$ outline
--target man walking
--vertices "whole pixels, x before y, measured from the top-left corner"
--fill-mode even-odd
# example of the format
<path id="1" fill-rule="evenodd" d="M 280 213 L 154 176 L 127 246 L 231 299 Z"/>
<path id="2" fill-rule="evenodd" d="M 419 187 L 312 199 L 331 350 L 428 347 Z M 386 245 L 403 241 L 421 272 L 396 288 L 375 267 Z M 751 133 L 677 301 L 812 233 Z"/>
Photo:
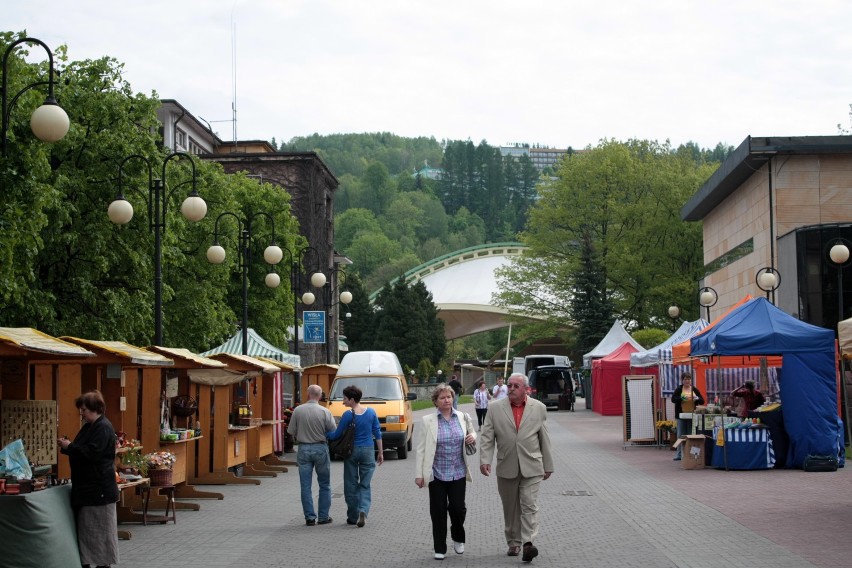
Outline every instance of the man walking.
<path id="1" fill-rule="evenodd" d="M 453 409 L 457 409 L 459 399 L 463 391 L 463 387 L 462 383 L 458 380 L 457 376 L 454 374 L 448 384 L 452 388 L 454 392 Z"/>
<path id="2" fill-rule="evenodd" d="M 538 495 L 540 482 L 549 478 L 553 470 L 550 439 L 546 427 L 546 408 L 544 404 L 527 396 L 528 378 L 520 373 L 513 373 L 508 380 L 508 397 L 491 403 L 480 434 L 480 468 L 482 475 L 491 475 L 491 463 L 496 445 L 499 457 L 496 465 L 497 487 L 502 502 L 506 538 L 509 556 L 518 556 L 523 545 L 522 562 L 531 562 L 539 553 L 533 542 L 538 530 Z"/>
<path id="3" fill-rule="evenodd" d="M 495 401 L 506 398 L 508 395 L 508 388 L 504 383 L 504 379 L 502 375 L 501 375 L 496 378 L 496 383 L 492 390 L 492 397 Z"/>
<path id="4" fill-rule="evenodd" d="M 330 470 L 330 459 L 325 433 L 336 429 L 336 425 L 330 410 L 318 404 L 323 392 L 319 385 L 314 384 L 307 387 L 308 402 L 295 407 L 288 426 L 288 432 L 292 434 L 298 444 L 297 461 L 300 479 L 302 507 L 307 526 L 330 524 L 333 520 L 329 515 L 331 503 Z M 319 487 L 318 516 L 314 509 L 312 491 L 312 477 L 315 469 Z"/>

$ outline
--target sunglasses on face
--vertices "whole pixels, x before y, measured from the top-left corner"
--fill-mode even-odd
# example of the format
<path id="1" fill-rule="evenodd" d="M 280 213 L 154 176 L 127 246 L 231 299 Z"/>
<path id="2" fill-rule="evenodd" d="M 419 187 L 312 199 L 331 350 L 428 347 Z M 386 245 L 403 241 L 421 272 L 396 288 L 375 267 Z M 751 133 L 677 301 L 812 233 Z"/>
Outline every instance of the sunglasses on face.
<path id="1" fill-rule="evenodd" d="M 518 389 L 523 388 L 523 384 L 513 383 L 508 383 L 508 385 L 507 385 L 509 389 Z"/>

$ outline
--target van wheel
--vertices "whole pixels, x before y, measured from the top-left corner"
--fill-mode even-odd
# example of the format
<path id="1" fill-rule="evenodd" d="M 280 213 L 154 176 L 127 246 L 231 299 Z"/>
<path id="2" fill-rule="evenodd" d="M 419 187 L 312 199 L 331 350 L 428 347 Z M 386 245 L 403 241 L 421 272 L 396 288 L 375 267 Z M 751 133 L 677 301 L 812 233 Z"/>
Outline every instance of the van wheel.
<path id="1" fill-rule="evenodd" d="M 408 450 L 406 445 L 402 445 L 397 448 L 397 455 L 398 459 L 405 459 L 407 458 Z"/>
<path id="2" fill-rule="evenodd" d="M 406 446 L 408 451 L 412 451 L 413 447 L 413 425 L 412 428 L 411 436 L 408 438 Z"/>

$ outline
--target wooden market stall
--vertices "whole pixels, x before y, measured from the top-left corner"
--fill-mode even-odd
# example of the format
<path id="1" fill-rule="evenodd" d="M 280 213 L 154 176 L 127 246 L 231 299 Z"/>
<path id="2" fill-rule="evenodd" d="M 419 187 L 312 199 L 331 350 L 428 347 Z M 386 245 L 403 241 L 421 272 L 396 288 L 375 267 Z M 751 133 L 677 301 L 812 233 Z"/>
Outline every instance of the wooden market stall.
<path id="1" fill-rule="evenodd" d="M 262 443 L 258 433 L 252 432 L 261 428 L 263 420 L 262 391 L 262 375 L 273 375 L 280 369 L 276 366 L 252 357 L 227 353 L 215 353 L 208 357 L 227 364 L 227 369 L 215 370 L 193 370 L 189 372 L 190 380 L 207 388 L 199 388 L 199 413 L 202 435 L 209 438 L 209 455 L 199 452 L 198 475 L 192 482 L 199 484 L 259 484 L 260 480 L 252 477 L 273 477 L 277 475 L 276 471 L 263 467 L 260 452 L 272 449 L 267 443 Z M 254 443 L 249 447 L 250 433 Z M 237 470 L 242 470 L 242 475 L 237 475 Z"/>
<path id="2" fill-rule="evenodd" d="M 329 396 L 331 385 L 338 371 L 340 365 L 328 364 L 318 364 L 310 366 L 304 368 L 301 377 L 301 392 L 306 394 L 308 385 L 316 384 L 321 387 L 325 396 Z"/>
<path id="3" fill-rule="evenodd" d="M 72 436 L 80 429 L 80 416 L 73 402 L 81 391 L 82 361 L 94 357 L 94 353 L 77 345 L 62 341 L 31 328 L 0 328 L 0 439 L 0 448 L 17 439 L 23 440 L 28 459 L 38 464 L 57 466 L 58 451 L 56 441 L 59 436 L 59 424 Z M 3 505 L 0 509 L 0 540 L 3 544 L 3 561 L 10 566 L 48 566 L 76 568 L 80 565 L 73 514 L 70 503 L 70 486 L 64 485 L 33 492 L 1 496 Z M 44 546 L 42 535 L 51 535 L 50 546 Z"/>
<path id="4" fill-rule="evenodd" d="M 61 338 L 90 350 L 97 355 L 83 366 L 84 376 L 92 376 L 97 379 L 92 385 L 83 384 L 83 391 L 98 388 L 102 393 L 106 403 L 106 416 L 118 432 L 125 432 L 128 437 L 138 439 L 145 453 L 156 451 L 161 448 L 172 450 L 160 440 L 160 435 L 164 386 L 168 378 L 177 375 L 173 359 L 146 349 L 118 341 L 105 341 L 68 337 Z M 123 492 L 118 508 L 118 522 L 143 522 L 143 516 L 140 512 L 144 505 L 141 495 L 127 495 Z M 182 455 L 173 466 L 172 475 L 173 486 L 186 482 L 187 461 L 185 453 L 179 451 Z M 153 487 L 148 503 L 150 509 L 166 509 L 170 504 L 169 499 Z M 197 503 L 181 502 L 174 505 L 177 509 L 200 510 Z"/>
<path id="5" fill-rule="evenodd" d="M 203 498 L 224 499 L 223 494 L 218 492 L 200 491 L 193 485 L 198 476 L 198 466 L 199 456 L 209 456 L 209 446 L 203 434 L 202 423 L 210 423 L 209 412 L 210 408 L 207 404 L 208 414 L 204 416 L 204 421 L 199 413 L 201 390 L 208 387 L 193 382 L 190 377 L 190 371 L 209 370 L 222 370 L 228 367 L 225 363 L 196 354 L 186 349 L 150 346 L 146 349 L 174 359 L 177 371 L 177 383 L 168 394 L 176 395 L 169 398 L 169 406 L 172 412 L 172 427 L 193 430 L 193 435 L 186 439 L 159 443 L 177 456 L 178 462 L 183 462 L 185 466 L 180 473 L 176 473 L 173 481 L 176 487 L 175 496 L 179 498 Z"/>

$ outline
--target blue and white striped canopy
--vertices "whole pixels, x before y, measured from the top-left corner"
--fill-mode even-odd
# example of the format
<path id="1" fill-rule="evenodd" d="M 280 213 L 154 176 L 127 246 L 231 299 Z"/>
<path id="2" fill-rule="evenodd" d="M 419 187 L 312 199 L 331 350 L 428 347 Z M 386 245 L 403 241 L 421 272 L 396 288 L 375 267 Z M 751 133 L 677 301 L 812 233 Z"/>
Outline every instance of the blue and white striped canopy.
<path id="1" fill-rule="evenodd" d="M 672 361 L 672 346 L 686 341 L 705 328 L 709 324 L 705 320 L 700 319 L 692 322 L 685 321 L 668 339 L 656 346 L 644 351 L 641 351 L 631 354 L 630 363 L 632 367 L 647 367 L 659 364 L 666 364 L 671 365 Z"/>

